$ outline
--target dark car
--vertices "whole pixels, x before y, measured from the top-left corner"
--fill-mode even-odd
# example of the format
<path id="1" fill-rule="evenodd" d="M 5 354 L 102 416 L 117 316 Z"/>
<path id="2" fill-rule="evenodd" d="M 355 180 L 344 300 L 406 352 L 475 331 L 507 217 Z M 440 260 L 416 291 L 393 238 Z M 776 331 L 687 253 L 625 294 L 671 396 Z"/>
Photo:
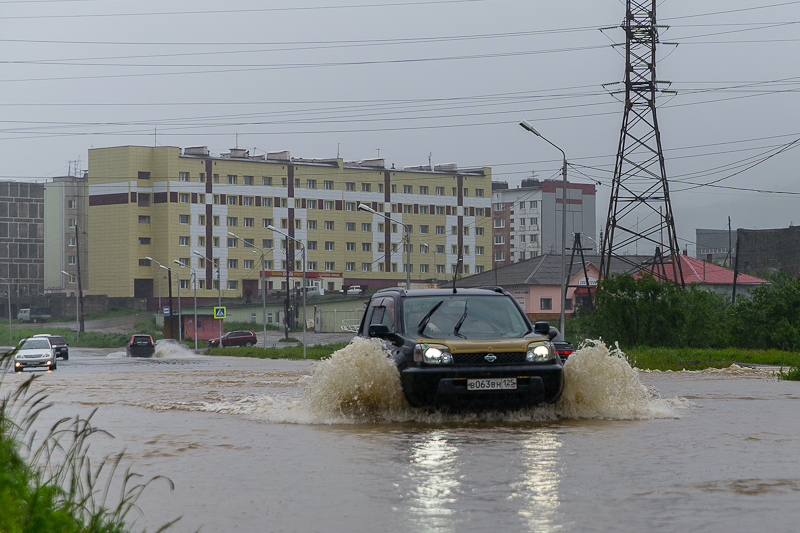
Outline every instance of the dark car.
<path id="1" fill-rule="evenodd" d="M 235 346 L 254 346 L 257 342 L 257 336 L 253 331 L 245 330 L 238 330 L 229 332 L 220 337 L 209 339 L 207 343 L 209 347 L 220 347 Z"/>
<path id="2" fill-rule="evenodd" d="M 560 358 L 563 364 L 575 350 L 575 346 L 566 340 L 558 329 L 554 327 L 550 327 L 551 342 L 556 352 Z"/>
<path id="3" fill-rule="evenodd" d="M 359 328 L 359 336 L 384 338 L 400 373 L 402 388 L 407 401 L 414 407 L 430 406 L 460 409 L 466 407 L 508 407 L 515 408 L 557 401 L 563 389 L 563 367 L 550 342 L 548 323 L 538 323 L 535 329 L 517 302 L 508 292 L 497 286 L 473 289 L 446 289 L 410 290 L 391 288 L 379 290 L 370 298 Z"/>
<path id="4" fill-rule="evenodd" d="M 52 346 L 53 346 L 56 357 L 65 360 L 69 360 L 69 351 L 68 344 L 65 339 L 61 336 L 57 335 L 43 334 L 37 334 L 33 337 L 45 337 L 49 339 Z"/>
<path id="5" fill-rule="evenodd" d="M 145 334 L 133 334 L 126 347 L 126 355 L 129 357 L 152 357 L 155 352 L 155 345 L 152 336 Z"/>

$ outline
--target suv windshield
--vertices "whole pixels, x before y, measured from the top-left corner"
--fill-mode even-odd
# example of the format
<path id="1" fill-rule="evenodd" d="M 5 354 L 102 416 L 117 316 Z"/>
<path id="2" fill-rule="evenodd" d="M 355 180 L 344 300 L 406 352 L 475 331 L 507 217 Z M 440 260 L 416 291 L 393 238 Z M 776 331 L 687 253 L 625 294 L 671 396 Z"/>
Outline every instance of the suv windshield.
<path id="1" fill-rule="evenodd" d="M 453 294 L 455 295 L 415 297 L 405 298 L 403 305 L 403 327 L 405 333 L 415 337 L 476 339 L 521 338 L 530 332 L 527 323 L 513 300 L 492 294 L 486 296 Z"/>

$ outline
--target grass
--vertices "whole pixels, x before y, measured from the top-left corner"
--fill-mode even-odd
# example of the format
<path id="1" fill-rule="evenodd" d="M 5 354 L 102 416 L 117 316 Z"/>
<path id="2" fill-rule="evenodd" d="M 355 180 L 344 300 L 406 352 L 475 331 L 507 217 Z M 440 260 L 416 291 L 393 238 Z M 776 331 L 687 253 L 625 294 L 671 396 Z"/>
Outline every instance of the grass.
<path id="1" fill-rule="evenodd" d="M 245 357 L 265 359 L 278 359 L 303 360 L 303 347 L 302 346 L 290 346 L 278 348 L 242 347 L 209 348 L 206 353 L 210 355 L 216 355 L 238 357 Z M 306 346 L 306 359 L 319 360 L 328 357 L 334 352 L 348 345 L 348 342 L 332 343 L 333 344 Z"/>
<path id="2" fill-rule="evenodd" d="M 751 350 L 731 348 L 723 349 L 661 348 L 635 347 L 633 348 L 623 348 L 623 352 L 627 355 L 628 361 L 637 368 L 650 370 L 701 370 L 707 368 L 724 368 L 734 364 L 754 364 L 787 367 L 800 367 L 800 353 L 771 350 Z"/>
<path id="3" fill-rule="evenodd" d="M 96 438 L 109 435 L 91 424 L 93 413 L 86 418 L 62 418 L 52 425 L 44 436 L 33 429 L 36 421 L 49 406 L 46 394 L 31 389 L 38 376 L 31 376 L 8 395 L 3 388 L 0 402 L 0 516 L 0 532 L 123 533 L 130 531 L 126 521 L 130 512 L 138 509 L 136 502 L 143 492 L 155 481 L 165 481 L 172 490 L 172 482 L 161 475 L 145 481 L 129 469 L 120 471 L 125 457 L 123 453 L 105 456 L 98 461 L 90 459 L 88 452 L 91 444 Z M 13 351 L 0 356 L 0 365 L 5 367 L 13 357 Z M 118 502 L 109 495 L 112 488 L 119 491 Z M 177 523 L 177 519 L 157 529 L 163 531 Z"/>

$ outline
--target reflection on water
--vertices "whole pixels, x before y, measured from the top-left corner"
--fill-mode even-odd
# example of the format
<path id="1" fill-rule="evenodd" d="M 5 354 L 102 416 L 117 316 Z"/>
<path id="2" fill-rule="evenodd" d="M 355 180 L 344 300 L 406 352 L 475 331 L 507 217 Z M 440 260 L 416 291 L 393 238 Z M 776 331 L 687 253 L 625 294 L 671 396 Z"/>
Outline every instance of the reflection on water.
<path id="1" fill-rule="evenodd" d="M 557 522 L 560 499 L 559 495 L 560 483 L 560 459 L 559 454 L 562 444 L 554 431 L 542 429 L 531 434 L 523 443 L 523 451 L 522 455 L 525 469 L 522 480 L 512 485 L 513 492 L 511 497 L 523 500 L 524 503 L 520 506 L 519 514 L 526 520 L 529 530 L 541 533 L 561 531 L 562 527 Z"/>
<path id="2" fill-rule="evenodd" d="M 423 440 L 414 444 L 410 452 L 409 479 L 409 496 L 412 501 L 409 507 L 410 514 L 409 519 L 417 525 L 419 530 L 427 531 L 446 532 L 457 531 L 453 519 L 456 512 L 454 506 L 457 501 L 457 493 L 460 486 L 456 456 L 459 448 L 449 441 L 445 431 L 433 431 L 424 436 Z"/>

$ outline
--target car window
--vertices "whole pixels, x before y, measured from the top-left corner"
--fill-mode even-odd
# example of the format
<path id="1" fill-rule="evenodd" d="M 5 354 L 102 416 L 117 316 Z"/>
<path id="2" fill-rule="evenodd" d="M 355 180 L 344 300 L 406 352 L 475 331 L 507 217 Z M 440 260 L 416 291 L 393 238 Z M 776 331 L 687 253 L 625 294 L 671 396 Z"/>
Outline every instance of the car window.
<path id="1" fill-rule="evenodd" d="M 452 295 L 418 297 L 405 299 L 403 305 L 403 329 L 407 335 L 437 338 L 458 338 L 479 339 L 502 338 L 519 338 L 530 332 L 528 323 L 513 300 L 506 297 L 456 294 Z M 427 323 L 421 334 L 417 330 L 427 315 Z"/>
<path id="2" fill-rule="evenodd" d="M 25 340 L 21 347 L 23 349 L 50 349 L 52 344 L 46 339 L 41 338 L 39 339 L 29 339 Z"/>
<path id="3" fill-rule="evenodd" d="M 59 336 L 50 336 L 50 339 L 51 343 L 56 344 L 66 344 L 66 342 L 64 338 Z"/>

